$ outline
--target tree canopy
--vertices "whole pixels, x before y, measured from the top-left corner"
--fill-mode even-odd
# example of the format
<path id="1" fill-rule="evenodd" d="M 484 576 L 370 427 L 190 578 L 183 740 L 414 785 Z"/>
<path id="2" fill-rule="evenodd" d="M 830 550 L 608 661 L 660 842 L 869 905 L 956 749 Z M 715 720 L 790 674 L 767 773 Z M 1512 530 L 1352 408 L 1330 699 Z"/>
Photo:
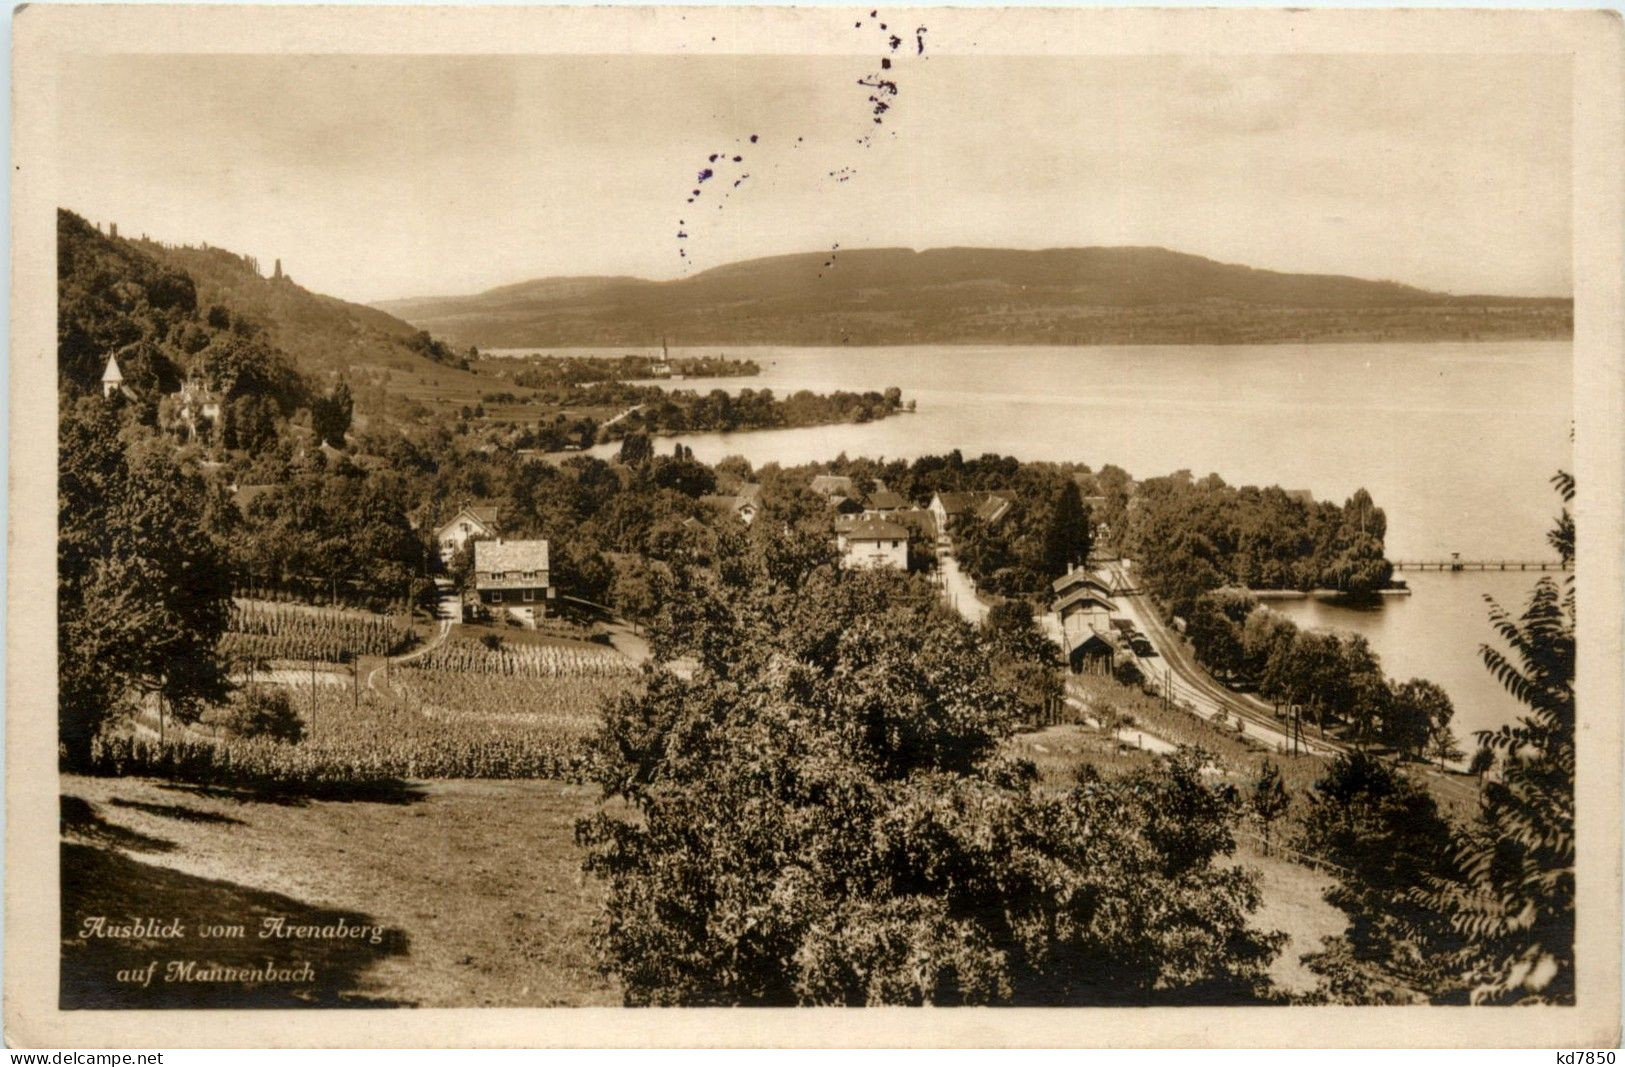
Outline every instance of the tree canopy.
<path id="1" fill-rule="evenodd" d="M 1031 766 L 1003 755 L 1002 743 L 1019 715 L 1019 698 L 988 666 L 997 655 L 982 636 L 945 610 L 928 582 L 893 573 L 840 571 L 773 536 L 721 555 L 720 571 L 680 573 L 653 643 L 667 655 L 687 654 L 698 664 L 689 678 L 661 668 L 611 709 L 594 749 L 594 773 L 608 795 L 626 801 L 631 818 L 605 812 L 580 826 L 589 870 L 606 880 L 609 896 L 597 944 L 632 1004 L 968 1004 L 1235 1003 L 1266 995 L 1265 968 L 1281 940 L 1247 924 L 1259 900 L 1256 877 L 1226 862 L 1241 804 L 1234 790 L 1204 783 L 1198 755 L 1183 755 L 1152 770 L 1109 781 L 1088 772 L 1061 797 L 1039 792 Z"/>

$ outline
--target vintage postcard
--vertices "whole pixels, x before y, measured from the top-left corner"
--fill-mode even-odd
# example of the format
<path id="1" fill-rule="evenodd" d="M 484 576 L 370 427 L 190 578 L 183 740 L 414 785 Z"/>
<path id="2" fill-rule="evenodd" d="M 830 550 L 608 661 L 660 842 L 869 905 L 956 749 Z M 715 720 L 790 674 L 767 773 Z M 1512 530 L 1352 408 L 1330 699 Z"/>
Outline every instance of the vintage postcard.
<path id="1" fill-rule="evenodd" d="M 1621 20 L 1604 12 L 872 8 L 271 8 L 28 5 L 15 14 L 5 1031 L 11 1045 L 1613 1045 L 1620 1039 Z"/>

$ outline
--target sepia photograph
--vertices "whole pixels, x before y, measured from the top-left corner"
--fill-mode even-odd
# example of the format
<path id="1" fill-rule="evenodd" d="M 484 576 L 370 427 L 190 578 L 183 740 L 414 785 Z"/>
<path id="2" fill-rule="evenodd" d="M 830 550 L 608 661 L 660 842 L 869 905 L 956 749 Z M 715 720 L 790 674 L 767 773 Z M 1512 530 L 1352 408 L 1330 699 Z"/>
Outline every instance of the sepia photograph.
<path id="1" fill-rule="evenodd" d="M 822 1008 L 1164 1009 L 1219 1043 L 1617 1043 L 1619 1038 L 1619 85 L 1619 19 L 1590 13 L 1010 11 L 936 8 L 239 10 L 29 8 L 17 17 L 13 446 L 10 622 L 8 926 L 39 946 L 23 979 L 7 964 L 8 1040 L 56 1045 L 104 1026 L 171 1044 L 295 1008 L 312 1022 L 271 1042 L 334 1044 L 352 1021 L 381 1043 L 425 1009 Z M 1330 1010 L 1404 1007 L 1413 1030 L 1314 1030 Z M 555 1011 L 501 1044 L 604 1042 Z M 1043 1013 L 1057 1043 L 1159 1043 Z M 478 1011 L 446 1023 L 423 1044 L 482 1042 Z M 885 1041 L 954 1042 L 940 1024 L 910 1018 Z M 883 1040 L 835 1028 L 782 1043 Z"/>

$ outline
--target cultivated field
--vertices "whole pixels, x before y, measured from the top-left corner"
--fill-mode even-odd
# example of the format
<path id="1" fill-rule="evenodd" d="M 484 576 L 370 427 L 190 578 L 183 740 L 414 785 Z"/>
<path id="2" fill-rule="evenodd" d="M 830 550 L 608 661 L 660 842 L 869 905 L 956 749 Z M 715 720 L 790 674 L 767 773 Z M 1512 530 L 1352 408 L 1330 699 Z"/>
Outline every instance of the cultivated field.
<path id="1" fill-rule="evenodd" d="M 146 711 L 129 729 L 99 739 L 93 752 L 99 769 L 113 774 L 147 774 L 198 783 L 220 783 L 282 790 L 355 788 L 395 780 L 450 778 L 577 778 L 583 742 L 597 723 L 603 702 L 636 681 L 635 668 L 613 649 L 586 643 L 506 643 L 490 648 L 455 631 L 451 638 L 423 654 L 386 669 L 362 662 L 359 676 L 316 672 L 324 685 L 297 671 L 289 671 L 286 690 L 305 730 L 298 742 L 236 736 L 222 729 L 161 724 L 155 711 Z"/>
<path id="2" fill-rule="evenodd" d="M 399 653 L 416 638 L 399 617 L 352 610 L 239 598 L 233 601 L 230 625 L 218 648 L 226 662 L 308 660 L 348 662 L 359 656 L 379 656 Z"/>

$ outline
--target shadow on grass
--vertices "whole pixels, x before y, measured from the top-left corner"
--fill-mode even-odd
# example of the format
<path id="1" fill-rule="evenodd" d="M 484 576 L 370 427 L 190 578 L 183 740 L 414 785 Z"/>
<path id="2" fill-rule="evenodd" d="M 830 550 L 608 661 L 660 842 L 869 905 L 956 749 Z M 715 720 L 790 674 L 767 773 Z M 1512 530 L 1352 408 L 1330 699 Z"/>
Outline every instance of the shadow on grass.
<path id="1" fill-rule="evenodd" d="M 122 798 L 114 798 L 110 801 L 113 805 L 157 816 L 174 819 L 185 822 L 218 825 L 244 825 L 243 821 L 230 816 L 202 811 L 177 805 L 162 805 L 130 800 Z"/>
<path id="2" fill-rule="evenodd" d="M 378 781 L 232 786 L 194 784 L 171 781 L 159 782 L 159 788 L 203 797 L 247 803 L 265 803 L 283 806 L 302 807 L 313 801 L 393 804 L 413 804 L 427 798 L 422 784 L 396 779 Z"/>
<path id="3" fill-rule="evenodd" d="M 62 940 L 59 1003 L 61 1009 L 103 1009 L 351 1007 L 398 1007 L 406 1004 L 366 992 L 364 974 L 382 959 L 408 954 L 409 939 L 399 930 L 383 930 L 376 945 L 370 936 L 260 938 L 264 920 L 280 918 L 290 927 L 379 927 L 368 915 L 317 908 L 286 896 L 146 864 L 110 849 L 66 842 L 61 847 Z M 184 936 L 136 938 L 87 937 L 86 919 L 98 916 L 115 926 L 146 918 L 160 926 L 177 919 Z M 219 976 L 223 969 L 269 969 L 280 972 L 266 977 Z M 244 936 L 202 936 L 204 926 L 239 926 Z M 172 972 L 171 961 L 178 969 L 193 964 L 190 980 Z M 139 978 L 155 963 L 157 967 L 149 984 Z"/>
<path id="4" fill-rule="evenodd" d="M 71 796 L 60 796 L 60 828 L 63 836 L 76 838 L 92 844 L 138 852 L 157 853 L 173 851 L 176 847 L 173 842 L 150 836 L 128 828 L 108 823 L 102 819 L 93 806 L 82 798 Z"/>

